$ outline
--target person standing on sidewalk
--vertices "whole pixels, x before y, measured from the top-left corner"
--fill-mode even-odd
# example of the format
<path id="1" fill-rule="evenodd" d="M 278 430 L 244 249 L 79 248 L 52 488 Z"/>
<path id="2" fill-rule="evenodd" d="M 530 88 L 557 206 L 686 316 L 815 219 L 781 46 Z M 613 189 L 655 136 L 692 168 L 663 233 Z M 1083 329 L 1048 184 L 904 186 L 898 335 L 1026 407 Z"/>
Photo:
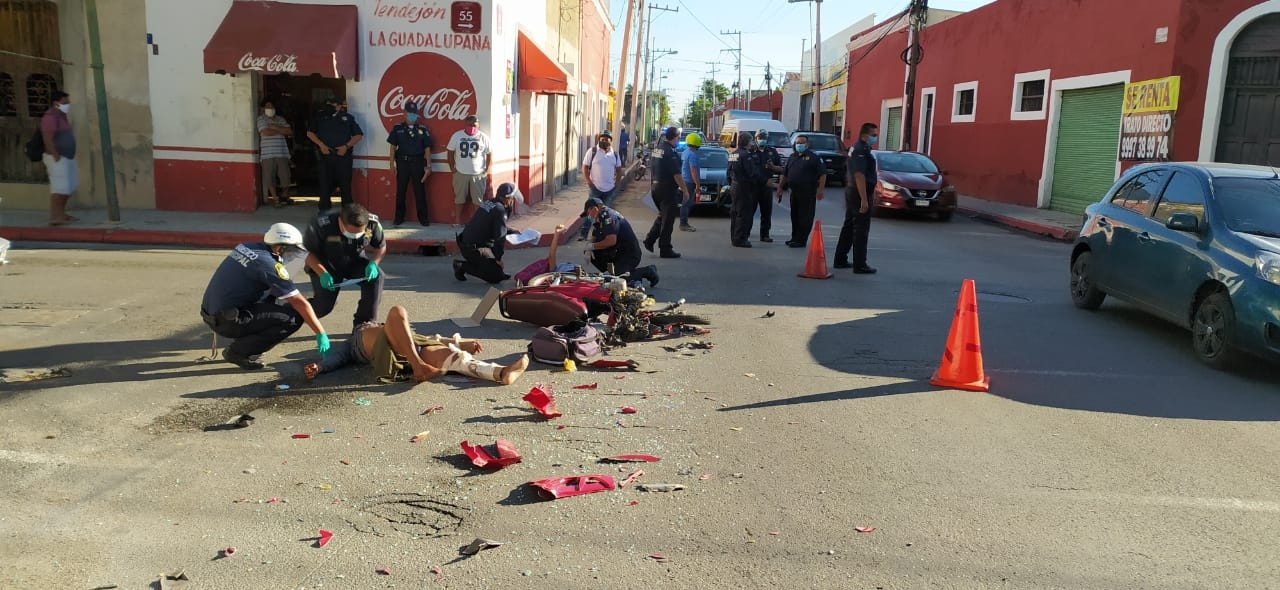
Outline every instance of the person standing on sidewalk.
<path id="1" fill-rule="evenodd" d="M 769 174 L 766 165 L 766 157 L 749 132 L 738 133 L 738 148 L 731 157 L 732 184 L 731 223 L 731 246 L 747 248 L 752 247 L 749 239 L 760 192 L 764 193 L 767 199 Z"/>
<path id="2" fill-rule="evenodd" d="M 698 151 L 701 146 L 701 137 L 691 132 L 685 137 L 687 149 L 683 152 L 681 173 L 686 189 L 683 201 L 680 208 L 680 230 L 692 232 L 697 230 L 690 225 L 688 220 L 691 208 L 698 202 L 700 194 L 700 164 Z"/>
<path id="3" fill-rule="evenodd" d="M 326 212 L 316 217 L 307 227 L 304 243 L 309 252 L 306 261 L 306 271 L 311 277 L 313 292 L 311 302 L 318 317 L 326 317 L 335 306 L 342 283 L 349 279 L 359 279 L 360 299 L 353 317 L 353 327 L 376 318 L 383 290 L 384 281 L 379 265 L 387 249 L 381 225 L 377 217 L 357 203 L 349 203 L 337 211 Z"/>
<path id="4" fill-rule="evenodd" d="M 612 207 L 617 195 L 618 184 L 622 175 L 622 162 L 617 153 L 612 148 L 612 137 L 610 131 L 606 130 L 598 134 L 597 145 L 587 150 L 582 165 L 582 173 L 589 186 L 589 198 L 597 198 L 608 207 Z M 579 241 L 585 241 L 592 224 L 586 219 L 579 233 Z"/>
<path id="5" fill-rule="evenodd" d="M 66 209 L 70 197 L 78 187 L 78 169 L 75 159 L 77 145 L 68 117 L 70 109 L 69 94 L 62 91 L 54 91 L 50 107 L 41 118 L 40 127 L 45 152 L 42 157 L 49 178 L 51 199 L 49 226 L 58 226 L 80 220 L 67 214 Z"/>
<path id="6" fill-rule="evenodd" d="M 860 129 L 859 139 L 851 149 L 848 165 L 845 193 L 845 217 L 836 247 L 833 268 L 852 268 L 855 274 L 874 274 L 877 270 L 867 264 L 867 251 L 872 208 L 871 200 L 877 183 L 877 165 L 872 150 L 878 139 L 878 126 L 872 123 L 864 123 Z M 852 264 L 848 257 L 852 249 Z"/>
<path id="7" fill-rule="evenodd" d="M 679 137 L 679 130 L 674 127 L 670 127 L 665 131 L 650 157 L 650 162 L 654 157 L 658 159 L 654 165 L 655 183 L 652 189 L 652 199 L 658 213 L 644 241 L 644 248 L 653 253 L 655 243 L 659 245 L 661 258 L 678 258 L 682 256 L 672 248 L 672 231 L 680 211 L 681 195 L 690 193 L 682 176 L 681 159 L 675 148 Z"/>
<path id="8" fill-rule="evenodd" d="M 621 157 L 622 165 L 626 166 L 629 160 L 628 153 L 630 142 L 630 135 L 626 128 L 626 123 L 621 124 L 619 147 L 619 152 Z"/>
<path id="9" fill-rule="evenodd" d="M 344 110 L 340 110 L 339 106 L 343 102 L 331 96 L 325 100 L 325 105 L 316 115 L 310 123 L 307 138 L 318 147 L 320 164 L 319 173 L 319 209 L 321 213 L 327 212 L 333 207 L 331 197 L 334 184 L 339 187 L 342 205 L 353 203 L 352 186 L 353 148 L 363 139 L 363 131 L 353 117 Z"/>
<path id="10" fill-rule="evenodd" d="M 480 130 L 477 117 L 472 115 L 467 117 L 467 127 L 453 134 L 447 146 L 449 166 L 452 173 L 452 184 L 455 197 L 454 202 L 453 221 L 455 226 L 460 225 L 462 211 L 469 197 L 478 208 L 485 202 L 491 183 L 491 144 L 487 134 Z"/>
<path id="11" fill-rule="evenodd" d="M 428 129 L 424 126 L 418 124 L 419 109 L 416 103 L 410 101 L 404 104 L 405 121 L 395 125 L 388 136 L 387 141 L 391 146 L 391 164 L 396 176 L 396 198 L 393 225 L 397 227 L 403 224 L 406 213 L 406 194 L 410 184 L 414 192 L 416 214 L 420 224 L 425 227 L 429 225 L 428 206 L 426 197 L 425 184 L 431 173 L 431 162 L 433 141 Z"/>
<path id="12" fill-rule="evenodd" d="M 268 204 L 277 207 L 292 203 L 288 193 L 291 182 L 291 161 L 287 138 L 293 137 L 293 131 L 287 120 L 278 115 L 272 100 L 264 99 L 261 104 L 261 112 L 255 124 L 260 136 L 260 163 L 262 178 L 262 193 L 258 204 L 263 205 L 262 198 Z"/>
<path id="13" fill-rule="evenodd" d="M 763 130 L 757 131 L 756 140 L 757 148 L 764 158 L 766 172 L 764 185 L 759 186 L 755 196 L 760 213 L 760 241 L 770 243 L 774 241 L 770 236 L 773 203 L 768 184 L 773 175 L 782 172 L 781 157 L 774 147 L 767 145 L 770 132 Z"/>
<path id="14" fill-rule="evenodd" d="M 823 198 L 826 175 L 825 166 L 820 157 L 807 152 L 808 138 L 800 135 L 796 140 L 793 154 L 789 158 L 781 175 L 776 192 L 777 201 L 781 203 L 783 191 L 790 187 L 791 192 L 790 203 L 792 230 L 791 239 L 786 242 L 787 246 L 794 248 L 805 248 L 813 225 L 816 208 L 816 201 Z"/>

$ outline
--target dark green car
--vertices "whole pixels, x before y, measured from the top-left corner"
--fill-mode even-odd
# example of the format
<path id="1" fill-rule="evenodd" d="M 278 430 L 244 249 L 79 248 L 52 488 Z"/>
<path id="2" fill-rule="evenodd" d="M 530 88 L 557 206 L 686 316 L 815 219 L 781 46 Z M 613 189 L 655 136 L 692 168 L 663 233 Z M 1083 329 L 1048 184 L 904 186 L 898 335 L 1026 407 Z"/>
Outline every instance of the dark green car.
<path id="1" fill-rule="evenodd" d="M 1145 310 L 1191 330 L 1193 349 L 1202 361 L 1217 368 L 1227 367 L 1242 351 L 1274 361 L 1280 358 L 1280 168 L 1210 163 L 1165 163 L 1140 165 L 1124 173 L 1101 201 L 1086 208 L 1084 224 L 1071 255 L 1070 286 L 1073 303 L 1083 309 L 1097 310 L 1107 295 L 1128 301 Z"/>

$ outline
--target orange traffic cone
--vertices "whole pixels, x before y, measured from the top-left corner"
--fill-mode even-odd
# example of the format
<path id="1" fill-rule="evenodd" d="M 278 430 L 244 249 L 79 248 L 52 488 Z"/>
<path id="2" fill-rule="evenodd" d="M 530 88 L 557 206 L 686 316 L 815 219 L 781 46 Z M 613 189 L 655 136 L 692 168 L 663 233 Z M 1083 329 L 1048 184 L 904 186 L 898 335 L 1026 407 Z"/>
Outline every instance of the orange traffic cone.
<path id="1" fill-rule="evenodd" d="M 930 381 L 932 385 L 970 391 L 986 392 L 989 388 L 989 378 L 984 374 L 980 337 L 975 284 L 972 279 L 966 279 L 963 284 L 941 363 Z"/>
<path id="2" fill-rule="evenodd" d="M 826 263 L 824 243 L 820 220 L 815 220 L 805 267 L 803 272 L 798 274 L 799 278 L 828 279 L 834 276 L 829 271 Z"/>

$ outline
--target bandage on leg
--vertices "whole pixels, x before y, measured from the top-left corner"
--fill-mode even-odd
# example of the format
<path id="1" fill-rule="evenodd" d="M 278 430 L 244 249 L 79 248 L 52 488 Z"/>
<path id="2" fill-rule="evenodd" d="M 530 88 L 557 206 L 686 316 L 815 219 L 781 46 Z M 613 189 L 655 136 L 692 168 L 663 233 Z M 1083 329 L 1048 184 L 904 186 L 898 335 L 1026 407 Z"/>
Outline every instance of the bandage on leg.
<path id="1" fill-rule="evenodd" d="M 459 348 L 452 343 L 447 346 L 453 352 L 446 359 L 442 367 L 445 371 L 458 373 L 475 378 L 497 382 L 501 382 L 501 373 L 505 367 L 497 364 L 478 360 L 471 354 Z"/>

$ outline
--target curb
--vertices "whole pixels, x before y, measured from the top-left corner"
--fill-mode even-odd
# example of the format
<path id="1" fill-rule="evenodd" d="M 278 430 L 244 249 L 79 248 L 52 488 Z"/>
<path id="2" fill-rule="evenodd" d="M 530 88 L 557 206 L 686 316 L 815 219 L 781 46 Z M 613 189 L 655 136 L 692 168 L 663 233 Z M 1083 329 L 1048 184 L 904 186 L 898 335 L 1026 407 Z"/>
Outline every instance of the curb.
<path id="1" fill-rule="evenodd" d="M 980 210 L 958 206 L 957 211 L 968 216 L 1028 232 L 1049 237 L 1060 241 L 1069 242 L 1073 241 L 1079 236 L 1079 231 L 1058 226 Z"/>
<path id="2" fill-rule="evenodd" d="M 258 241 L 262 239 L 260 234 L 220 232 L 186 232 L 159 230 L 139 230 L 125 229 L 52 227 L 48 228 L 20 227 L 0 227 L 0 233 L 13 242 L 24 241 L 79 243 L 102 243 L 159 246 L 174 246 L 208 248 L 230 248 L 240 243 Z M 457 248 L 453 240 L 409 240 L 388 239 L 388 254 L 418 254 L 424 248 L 443 248 L 445 255 L 456 254 Z"/>

